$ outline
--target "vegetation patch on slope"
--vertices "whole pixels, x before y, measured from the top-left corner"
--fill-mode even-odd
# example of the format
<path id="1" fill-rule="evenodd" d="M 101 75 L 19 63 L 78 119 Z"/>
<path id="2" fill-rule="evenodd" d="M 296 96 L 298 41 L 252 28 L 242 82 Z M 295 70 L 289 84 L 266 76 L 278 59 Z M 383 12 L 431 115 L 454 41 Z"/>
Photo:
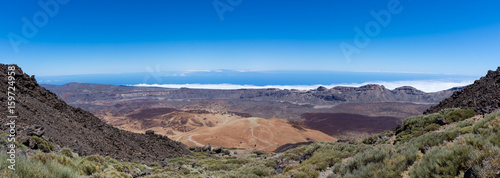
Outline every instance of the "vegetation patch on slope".
<path id="1" fill-rule="evenodd" d="M 101 177 L 133 177 L 137 176 L 150 177 L 317 177 L 321 176 L 332 177 L 455 177 L 473 176 L 480 177 L 498 177 L 500 168 L 500 111 L 482 117 L 473 115 L 470 110 L 456 109 L 451 109 L 434 114 L 408 118 L 399 129 L 389 131 L 363 139 L 349 142 L 316 142 L 288 150 L 282 153 L 269 153 L 261 151 L 254 151 L 236 158 L 231 154 L 204 152 L 195 152 L 191 155 L 169 159 L 159 162 L 121 162 L 111 158 L 96 155 L 86 156 L 80 156 L 67 149 L 56 150 L 49 153 L 38 151 L 34 155 L 18 156 L 18 169 L 11 171 L 5 167 L 6 163 L 1 162 L 0 171 L 0 177 L 76 177 L 80 176 Z M 223 148 L 231 152 L 239 151 L 231 148 Z M 440 126 L 428 129 L 433 123 Z M 4 158 L 6 153 L 0 153 Z"/>

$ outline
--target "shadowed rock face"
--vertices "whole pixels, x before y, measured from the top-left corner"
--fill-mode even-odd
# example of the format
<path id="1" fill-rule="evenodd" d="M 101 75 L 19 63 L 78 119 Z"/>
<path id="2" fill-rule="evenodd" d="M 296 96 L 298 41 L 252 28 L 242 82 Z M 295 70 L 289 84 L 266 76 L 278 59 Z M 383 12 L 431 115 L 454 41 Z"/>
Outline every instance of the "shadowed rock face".
<path id="1" fill-rule="evenodd" d="M 488 71 L 487 75 L 477 80 L 472 84 L 466 87 L 462 90 L 454 92 L 452 96 L 442 101 L 437 105 L 432 107 L 423 113 L 425 114 L 438 112 L 443 109 L 450 108 L 469 108 L 474 109 L 477 113 L 481 114 L 485 114 L 490 113 L 500 108 L 500 67 L 498 67 L 496 71 Z"/>
<path id="2" fill-rule="evenodd" d="M 62 100 L 58 99 L 57 95 L 38 85 L 34 77 L 26 74 L 16 65 L 16 109 L 18 118 L 16 122 L 17 126 L 17 140 L 24 142 L 28 140 L 28 133 L 32 127 L 43 127 L 44 133 L 40 136 L 44 139 L 52 142 L 61 147 L 67 147 L 82 155 L 98 154 L 126 161 L 138 160 L 145 161 L 160 161 L 166 158 L 179 157 L 190 153 L 185 145 L 160 135 L 149 135 L 133 133 L 121 130 L 108 125 L 90 113 L 79 108 L 74 108 L 68 105 Z M 0 64 L 0 100 L 3 104 L 7 101 L 7 65 Z M 1 119 L 0 128 L 3 130 L 7 130 L 6 119 Z M 7 114 L 7 110 L 2 109 L 0 112 L 1 117 L 4 118 Z"/>

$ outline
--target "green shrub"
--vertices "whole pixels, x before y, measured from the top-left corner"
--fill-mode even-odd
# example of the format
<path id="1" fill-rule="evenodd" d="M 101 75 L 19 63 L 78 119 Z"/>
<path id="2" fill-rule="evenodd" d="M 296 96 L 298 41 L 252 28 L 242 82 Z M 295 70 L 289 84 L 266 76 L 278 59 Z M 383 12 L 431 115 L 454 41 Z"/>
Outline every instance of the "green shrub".
<path id="1" fill-rule="evenodd" d="M 476 115 L 475 111 L 471 109 L 452 109 L 448 110 L 445 110 L 444 112 L 446 121 L 449 123 L 460 121 L 470 118 Z"/>
<path id="2" fill-rule="evenodd" d="M 30 139 L 31 141 L 35 142 L 36 146 L 35 149 L 39 149 L 47 153 L 53 151 L 55 148 L 54 144 L 51 142 L 46 141 L 36 136 L 31 136 Z"/>
<path id="3" fill-rule="evenodd" d="M 106 159 L 103 157 L 99 155 L 89 155 L 91 156 L 87 156 L 83 158 L 85 160 L 92 161 L 96 162 L 101 163 L 105 162 Z"/>
<path id="4" fill-rule="evenodd" d="M 438 130 L 440 127 L 440 125 L 435 123 L 433 123 L 429 125 L 424 128 L 424 131 L 426 132 L 435 131 L 433 130 Z"/>
<path id="5" fill-rule="evenodd" d="M 224 170 L 225 171 L 229 171 L 234 169 L 238 169 L 237 168 L 235 165 L 231 164 L 212 164 L 207 167 L 207 170 L 212 171 L 220 171 Z"/>
<path id="6" fill-rule="evenodd" d="M 412 139 L 430 131 L 435 130 L 439 128 L 440 124 L 445 124 L 441 122 L 444 118 L 443 114 L 435 113 L 434 114 L 417 116 L 415 117 L 411 117 L 404 120 L 402 124 L 399 128 L 399 132 L 396 136 L 397 140 L 401 142 L 406 142 Z"/>
<path id="7" fill-rule="evenodd" d="M 453 145 L 444 147 L 442 148 L 434 147 L 427 152 L 418 163 L 417 163 L 410 169 L 409 173 L 410 177 L 454 177 L 459 175 L 460 171 L 463 171 L 472 165 L 472 161 L 476 159 L 470 156 L 476 155 L 477 151 L 470 146 L 466 145 L 453 144 Z"/>
<path id="8" fill-rule="evenodd" d="M 35 155 L 31 158 L 31 159 L 39 161 L 45 164 L 49 162 L 55 162 L 59 163 L 63 165 L 74 166 L 73 160 L 70 159 L 70 158 L 60 155 L 56 155 L 49 153 L 39 153 Z"/>
<path id="9" fill-rule="evenodd" d="M 259 166 L 252 166 L 243 169 L 244 172 L 256 175 L 260 177 L 263 177 L 271 175 L 274 172 L 268 168 Z"/>
<path id="10" fill-rule="evenodd" d="M 255 154 L 259 156 L 266 156 L 269 154 L 267 152 L 260 150 L 254 150 L 253 149 L 252 154 Z"/>
<path id="11" fill-rule="evenodd" d="M 74 156 L 72 152 L 69 148 L 64 148 L 59 151 L 64 155 L 68 157 L 73 158 Z"/>
<path id="12" fill-rule="evenodd" d="M 99 163 L 93 161 L 83 160 L 82 161 L 79 165 L 78 165 L 80 169 L 84 175 L 91 175 L 95 173 L 102 172 L 103 168 Z M 124 170 L 119 171 L 122 172 L 124 172 Z"/>
<path id="13" fill-rule="evenodd" d="M 474 116 L 476 114 L 473 110 L 469 109 L 447 109 L 440 112 L 441 113 L 436 113 L 428 115 L 424 115 L 413 117 L 408 118 L 404 120 L 402 125 L 398 130 L 397 141 L 406 142 L 425 133 L 439 129 L 439 126 L 459 121 L 461 121 Z M 464 127 L 464 123 L 459 126 Z"/>
<path id="14" fill-rule="evenodd" d="M 305 165 L 314 165 L 317 170 L 323 171 L 327 168 L 341 161 L 342 155 L 340 155 L 338 151 L 331 149 L 327 149 L 329 150 L 323 150 L 315 152 L 314 155 L 303 163 Z"/>
<path id="15" fill-rule="evenodd" d="M 464 127 L 460 129 L 460 134 L 471 133 L 473 129 L 473 127 L 471 126 L 466 126 L 468 127 Z"/>
<path id="16" fill-rule="evenodd" d="M 33 159 L 26 158 L 21 156 L 16 157 L 16 163 L 14 172 L 6 167 L 11 164 L 7 160 L 8 155 L 4 152 L 0 152 L 0 177 L 18 177 L 41 178 L 51 178 L 55 177 L 68 178 L 78 178 L 79 176 L 78 171 L 71 168 L 72 167 L 62 165 L 56 162 L 49 161 L 44 163 L 40 161 Z"/>
<path id="17" fill-rule="evenodd" d="M 294 169 L 292 170 L 287 172 L 285 175 L 289 175 L 286 177 L 303 178 L 315 178 L 319 177 L 319 172 L 316 170 L 312 168 L 308 167 L 300 167 L 302 168 Z"/>

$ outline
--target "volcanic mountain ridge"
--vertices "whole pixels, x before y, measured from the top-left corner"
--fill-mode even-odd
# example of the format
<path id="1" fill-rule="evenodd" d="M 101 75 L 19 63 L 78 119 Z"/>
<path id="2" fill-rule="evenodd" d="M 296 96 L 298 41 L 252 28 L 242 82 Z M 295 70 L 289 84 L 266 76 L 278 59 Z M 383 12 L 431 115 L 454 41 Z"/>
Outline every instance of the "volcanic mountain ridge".
<path id="1" fill-rule="evenodd" d="M 105 156 L 109 156 L 120 160 L 133 161 L 131 160 L 154 161 L 160 161 L 166 158 L 176 157 L 191 154 L 183 144 L 172 140 L 165 136 L 157 135 L 149 135 L 134 133 L 118 129 L 108 125 L 90 113 L 79 108 L 74 108 L 68 105 L 62 100 L 58 99 L 57 95 L 47 90 L 39 85 L 34 77 L 26 74 L 16 65 L 8 65 L 11 66 L 15 66 L 15 79 L 16 109 L 18 118 L 16 122 L 17 140 L 28 145 L 30 136 L 35 135 L 40 137 L 45 140 L 52 142 L 61 147 L 71 148 L 75 152 L 81 155 L 99 154 Z M 7 75 L 7 65 L 0 64 L 0 101 L 4 103 L 7 101 L 7 90 L 8 86 Z M 9 127 L 6 120 L 2 119 L 0 129 L 5 130 Z M 7 109 L 0 110 L 0 114 L 2 118 L 7 116 Z"/>
<path id="2" fill-rule="evenodd" d="M 498 67 L 496 71 L 489 70 L 486 76 L 482 77 L 471 85 L 467 86 L 462 90 L 454 92 L 452 96 L 442 101 L 438 104 L 425 111 L 424 114 L 434 113 L 446 108 L 467 108 L 474 109 L 477 113 L 481 114 L 485 114 L 490 113 L 500 108 L 500 67 Z"/>

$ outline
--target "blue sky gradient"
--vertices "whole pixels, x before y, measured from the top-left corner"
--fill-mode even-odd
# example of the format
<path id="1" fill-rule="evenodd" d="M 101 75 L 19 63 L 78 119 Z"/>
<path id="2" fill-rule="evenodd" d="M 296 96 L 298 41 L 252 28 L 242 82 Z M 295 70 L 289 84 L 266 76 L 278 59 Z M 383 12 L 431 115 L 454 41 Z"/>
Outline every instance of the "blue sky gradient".
<path id="1" fill-rule="evenodd" d="M 71 0 L 39 0 L 45 3 L 57 2 L 58 8 L 56 13 L 48 14 L 37 1 L 19 0 L 4 1 L 0 9 L 0 63 L 18 63 L 25 71 L 39 76 L 141 72 L 147 72 L 148 67 L 157 66 L 166 71 L 230 69 L 235 70 L 311 70 L 373 72 L 396 72 L 473 75 L 479 76 L 500 65 L 500 0 L 472 1 L 454 1 L 404 0 L 398 1 L 402 12 L 392 15 L 388 26 L 380 28 L 380 32 L 370 38 L 370 43 L 347 60 L 340 47 L 341 42 L 352 44 L 356 35 L 355 26 L 363 29 L 370 22 L 375 20 L 370 11 L 380 12 L 387 9 L 392 0 L 363 1 L 359 0 L 315 0 L 309 1 L 289 0 L 285 1 L 241 0 L 240 4 L 232 5 L 226 0 L 209 1 L 177 0 L 153 0 L 131 1 L 89 0 L 85 1 Z M 24 17 L 33 24 L 33 18 L 40 12 L 45 13 L 48 20 L 37 27 L 37 33 L 31 37 L 23 36 Z M 218 16 L 214 1 L 227 5 L 233 10 L 223 13 L 223 20 Z M 13 47 L 9 33 L 23 37 L 25 41 L 17 45 L 17 51 Z"/>

